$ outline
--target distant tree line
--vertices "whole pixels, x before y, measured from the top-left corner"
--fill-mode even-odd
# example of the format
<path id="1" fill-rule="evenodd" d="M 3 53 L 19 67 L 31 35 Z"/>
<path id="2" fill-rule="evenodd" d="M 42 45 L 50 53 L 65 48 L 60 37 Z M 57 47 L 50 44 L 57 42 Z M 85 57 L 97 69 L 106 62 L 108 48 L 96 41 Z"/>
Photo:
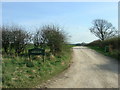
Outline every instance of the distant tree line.
<path id="1" fill-rule="evenodd" d="M 2 39 L 1 39 L 3 51 L 5 51 L 2 53 L 9 54 L 10 54 L 14 52 L 15 55 L 21 55 L 19 54 L 24 53 L 26 47 L 29 43 L 34 42 L 31 44 L 33 44 L 35 48 L 42 48 L 44 49 L 49 48 L 51 53 L 54 55 L 60 54 L 63 50 L 63 46 L 67 43 L 67 36 L 65 32 L 58 26 L 54 25 L 44 25 L 44 26 L 40 28 L 36 28 L 36 31 L 34 35 L 32 32 L 32 34 L 27 31 L 26 30 L 26 29 L 21 26 L 15 25 L 2 25 L 4 26 L 0 27 L 1 30 L 0 31 L 2 31 Z M 93 25 L 90 29 L 91 34 L 92 33 L 102 41 L 106 40 L 107 39 L 111 38 L 117 35 L 117 31 L 113 25 L 107 21 L 102 19 L 96 19 L 93 21 Z"/>
<path id="2" fill-rule="evenodd" d="M 52 53 L 54 55 L 60 54 L 62 52 L 63 48 L 63 46 L 67 43 L 67 39 L 66 39 L 67 37 L 64 31 L 59 28 L 61 27 L 54 25 L 46 25 L 38 29 L 36 27 L 36 31 L 35 34 L 32 34 L 27 31 L 22 27 L 17 25 L 4 25 L 0 28 L 2 32 L 2 47 L 4 52 L 2 53 L 9 54 L 10 54 L 14 52 L 14 55 L 21 55 L 19 54 L 24 53 L 26 47 L 29 43 L 33 42 L 34 47 L 37 48 L 41 48 L 45 49 L 48 48 L 50 49 L 50 53 Z"/>

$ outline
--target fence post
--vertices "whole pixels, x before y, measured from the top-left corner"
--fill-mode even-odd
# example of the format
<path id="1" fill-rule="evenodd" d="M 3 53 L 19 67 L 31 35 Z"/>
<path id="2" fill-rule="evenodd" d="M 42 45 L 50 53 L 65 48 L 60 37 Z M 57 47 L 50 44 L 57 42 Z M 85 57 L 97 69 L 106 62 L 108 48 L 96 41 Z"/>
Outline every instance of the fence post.
<path id="1" fill-rule="evenodd" d="M 109 52 L 112 52 L 113 50 L 113 48 L 112 44 L 109 44 Z"/>
<path id="2" fill-rule="evenodd" d="M 109 46 L 105 46 L 105 52 L 109 52 Z"/>

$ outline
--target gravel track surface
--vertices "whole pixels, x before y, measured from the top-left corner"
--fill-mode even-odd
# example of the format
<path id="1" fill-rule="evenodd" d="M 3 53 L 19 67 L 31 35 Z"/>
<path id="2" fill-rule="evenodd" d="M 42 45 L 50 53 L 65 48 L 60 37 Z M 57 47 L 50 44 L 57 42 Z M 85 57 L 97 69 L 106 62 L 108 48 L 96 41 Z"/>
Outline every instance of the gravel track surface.
<path id="1" fill-rule="evenodd" d="M 72 63 L 68 69 L 63 72 L 59 75 L 55 77 L 50 80 L 49 80 L 45 83 L 41 84 L 43 85 L 37 86 L 38 87 L 57 88 L 118 88 L 118 61 L 113 59 L 109 57 L 107 57 L 93 50 L 86 47 L 80 46 L 76 47 L 73 47 L 73 56 Z"/>

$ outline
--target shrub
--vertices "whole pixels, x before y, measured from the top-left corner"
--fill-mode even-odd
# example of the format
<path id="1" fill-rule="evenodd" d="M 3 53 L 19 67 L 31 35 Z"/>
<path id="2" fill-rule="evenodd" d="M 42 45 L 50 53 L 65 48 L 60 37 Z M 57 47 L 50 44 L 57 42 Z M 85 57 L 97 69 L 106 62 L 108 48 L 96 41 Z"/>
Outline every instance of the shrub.
<path id="1" fill-rule="evenodd" d="M 9 54 L 8 53 L 8 52 L 11 53 L 13 52 L 13 48 L 14 50 L 14 54 L 17 54 L 18 55 L 25 50 L 25 46 L 31 41 L 31 34 L 25 31 L 21 26 L 11 25 L 12 26 L 3 25 L 2 28 L 2 45 L 4 49 L 5 53 Z"/>
<path id="2" fill-rule="evenodd" d="M 50 26 L 51 25 L 47 25 L 45 26 L 44 26 L 36 32 L 36 33 L 34 37 L 34 45 L 38 47 L 39 45 L 44 48 L 47 46 L 48 46 L 48 49 L 49 47 L 51 53 L 56 56 L 56 55 L 60 54 L 63 50 L 64 43 L 65 45 L 66 43 L 66 37 L 65 33 L 61 30 L 60 29 L 60 28 L 54 25 Z"/>
<path id="3" fill-rule="evenodd" d="M 120 42 L 120 37 L 116 37 L 118 36 L 114 37 L 109 39 L 107 39 L 103 41 L 98 41 L 100 40 L 94 41 L 88 44 L 88 46 L 95 46 L 100 48 L 105 52 L 107 48 L 106 48 L 107 46 L 109 50 L 106 51 L 109 51 L 109 55 L 116 58 L 116 59 L 120 60 L 120 46 L 119 48 Z M 101 48 L 101 46 L 102 46 L 102 47 Z"/>

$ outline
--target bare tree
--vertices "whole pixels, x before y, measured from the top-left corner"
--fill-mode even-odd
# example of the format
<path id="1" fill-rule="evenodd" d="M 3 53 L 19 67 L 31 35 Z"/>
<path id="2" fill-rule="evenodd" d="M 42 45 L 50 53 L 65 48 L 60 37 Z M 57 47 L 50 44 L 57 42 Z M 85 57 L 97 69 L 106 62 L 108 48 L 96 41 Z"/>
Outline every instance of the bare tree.
<path id="1" fill-rule="evenodd" d="M 93 25 L 90 29 L 91 33 L 92 33 L 101 40 L 103 41 L 104 40 L 112 37 L 116 35 L 117 31 L 116 30 L 114 26 L 113 28 L 113 25 L 107 21 L 102 19 L 97 19 L 93 21 Z"/>

